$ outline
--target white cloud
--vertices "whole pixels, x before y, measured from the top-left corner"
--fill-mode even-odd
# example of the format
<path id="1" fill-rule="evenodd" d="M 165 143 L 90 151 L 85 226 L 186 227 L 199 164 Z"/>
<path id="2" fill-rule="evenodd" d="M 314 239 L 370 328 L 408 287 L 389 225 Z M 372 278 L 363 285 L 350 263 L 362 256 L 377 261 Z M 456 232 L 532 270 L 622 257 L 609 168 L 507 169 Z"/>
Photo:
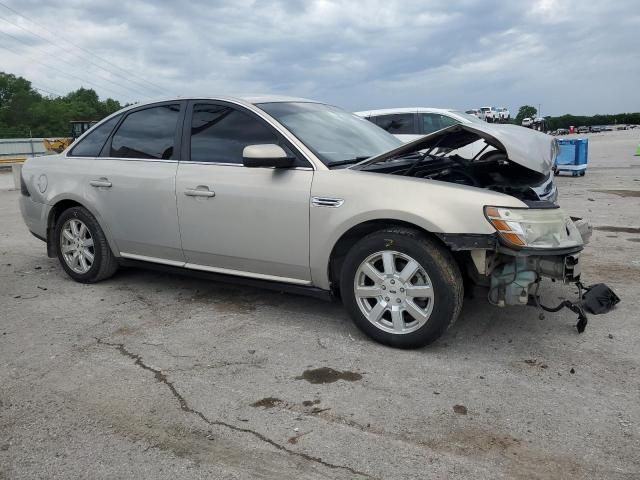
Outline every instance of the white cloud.
<path id="1" fill-rule="evenodd" d="M 88 4 L 79 0 L 53 0 L 44 4 L 36 0 L 13 0 L 9 6 L 56 32 L 55 36 L 0 7 L 0 16 L 56 42 L 56 47 L 0 20 L 0 30 L 20 38 L 29 46 L 0 34 L 0 50 L 3 70 L 23 75 L 41 87 L 64 93 L 92 81 L 100 95 L 131 101 L 159 95 L 146 81 L 161 86 L 166 95 L 262 92 L 314 97 L 352 109 L 402 105 L 445 105 L 464 109 L 485 104 L 505 105 L 514 110 L 523 103 L 542 103 L 545 113 L 589 113 L 640 110 L 640 94 L 635 84 L 640 75 L 640 66 L 633 49 L 640 17 L 632 0 L 609 3 L 549 0 L 518 2 L 494 0 L 463 0 L 447 2 L 409 0 L 392 2 L 387 0 L 353 1 L 240 0 L 188 2 L 131 0 L 116 8 L 107 4 Z M 64 43 L 59 37 L 67 38 L 124 69 L 118 69 Z M 73 76 L 69 77 L 42 64 L 54 65 Z"/>

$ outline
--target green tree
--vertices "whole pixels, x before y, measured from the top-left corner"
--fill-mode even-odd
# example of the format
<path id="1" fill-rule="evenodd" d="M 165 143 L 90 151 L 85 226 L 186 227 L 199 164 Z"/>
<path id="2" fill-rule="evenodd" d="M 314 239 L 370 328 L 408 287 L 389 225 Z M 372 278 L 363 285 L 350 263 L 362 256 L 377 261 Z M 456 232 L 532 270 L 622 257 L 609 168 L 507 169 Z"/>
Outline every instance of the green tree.
<path id="1" fill-rule="evenodd" d="M 37 92 L 26 79 L 10 74 L 0 72 L 0 138 L 23 137 L 49 137 L 68 136 L 70 132 L 69 121 L 76 120 L 98 121 L 121 108 L 120 102 L 109 98 L 101 102 L 95 90 L 82 88 L 69 93 L 63 97 L 54 98 L 44 97 Z"/>
<path id="2" fill-rule="evenodd" d="M 515 118 L 515 122 L 517 125 L 521 125 L 524 118 L 535 118 L 537 114 L 537 109 L 534 107 L 529 105 L 525 105 L 520 107 L 517 115 Z"/>

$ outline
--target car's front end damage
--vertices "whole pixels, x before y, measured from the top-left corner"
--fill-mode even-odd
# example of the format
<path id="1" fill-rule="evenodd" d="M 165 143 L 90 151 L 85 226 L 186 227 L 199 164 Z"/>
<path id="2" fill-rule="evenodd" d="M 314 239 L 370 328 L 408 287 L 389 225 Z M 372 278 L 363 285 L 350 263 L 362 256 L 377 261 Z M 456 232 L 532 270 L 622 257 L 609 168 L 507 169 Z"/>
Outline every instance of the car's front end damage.
<path id="1" fill-rule="evenodd" d="M 551 312 L 567 307 L 579 315 L 578 330 L 583 331 L 586 324 L 585 309 L 593 313 L 604 313 L 619 300 L 612 291 L 600 283 L 597 288 L 584 287 L 581 282 L 580 255 L 591 236 L 591 228 L 587 221 L 571 217 L 559 207 L 551 169 L 558 150 L 557 142 L 550 136 L 515 126 L 497 125 L 478 126 L 458 125 L 441 130 L 353 167 L 360 170 L 427 179 L 490 190 L 517 198 L 522 206 L 483 205 L 485 219 L 493 228 L 493 234 L 457 233 L 437 233 L 438 237 L 454 252 L 470 284 L 486 287 L 488 302 L 499 307 L 514 305 L 532 305 Z M 547 306 L 539 295 L 539 284 L 544 278 L 578 286 L 578 298 L 574 301 L 565 301 L 557 306 Z M 461 156 L 459 152 L 468 152 L 468 145 L 484 142 L 485 146 L 470 158 Z"/>
<path id="2" fill-rule="evenodd" d="M 484 209 L 487 218 L 497 230 L 495 235 L 438 234 L 441 240 L 455 252 L 469 279 L 475 285 L 486 288 L 488 301 L 497 307 L 514 306 L 533 306 L 545 311 L 554 312 L 566 307 L 578 315 L 577 330 L 583 332 L 587 324 L 587 312 L 595 314 L 606 313 L 620 300 L 604 283 L 586 287 L 582 284 L 580 256 L 585 244 L 590 241 L 591 226 L 584 220 L 567 216 L 560 208 L 547 209 L 517 209 L 488 206 Z M 547 306 L 539 294 L 539 287 L 544 278 L 568 284 L 574 284 L 577 288 L 577 296 L 574 301 L 566 300 L 555 306 Z M 522 221 L 528 215 L 529 219 Z"/>

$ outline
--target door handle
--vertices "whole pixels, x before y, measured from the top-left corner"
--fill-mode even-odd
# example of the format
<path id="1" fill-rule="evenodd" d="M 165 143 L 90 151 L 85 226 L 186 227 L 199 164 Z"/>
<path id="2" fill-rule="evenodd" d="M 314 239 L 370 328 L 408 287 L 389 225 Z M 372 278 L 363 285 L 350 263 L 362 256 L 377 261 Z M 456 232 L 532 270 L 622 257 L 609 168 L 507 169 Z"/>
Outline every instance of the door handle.
<path id="1" fill-rule="evenodd" d="M 96 180 L 92 180 L 88 183 L 92 186 L 97 187 L 103 187 L 107 188 L 112 187 L 112 183 L 106 178 L 102 177 Z"/>
<path id="2" fill-rule="evenodd" d="M 197 197 L 206 197 L 210 198 L 215 196 L 215 192 L 212 191 L 207 188 L 209 187 L 200 186 L 194 189 L 187 189 L 183 192 L 186 196 Z"/>

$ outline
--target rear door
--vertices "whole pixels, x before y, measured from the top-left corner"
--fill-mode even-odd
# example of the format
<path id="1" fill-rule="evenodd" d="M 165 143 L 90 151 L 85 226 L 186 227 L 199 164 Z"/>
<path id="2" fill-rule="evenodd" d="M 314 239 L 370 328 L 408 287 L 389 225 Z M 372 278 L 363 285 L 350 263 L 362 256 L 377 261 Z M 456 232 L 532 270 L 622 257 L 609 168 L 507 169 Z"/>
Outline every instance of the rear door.
<path id="1" fill-rule="evenodd" d="M 99 156 L 85 163 L 82 168 L 86 187 L 85 195 L 118 246 L 120 256 L 169 264 L 182 265 L 184 261 L 180 240 L 175 193 L 175 179 L 180 148 L 180 129 L 183 119 L 185 102 L 177 101 L 144 106 L 127 112 L 106 140 Z M 71 150 L 72 157 L 77 149 L 82 154 L 82 140 L 77 147 Z"/>
<path id="2" fill-rule="evenodd" d="M 378 115 L 369 119 L 382 128 L 395 136 L 404 142 L 408 142 L 419 138 L 421 135 L 416 122 L 416 113 L 399 113 L 397 114 Z"/>
<path id="3" fill-rule="evenodd" d="M 219 102 L 190 102 L 184 132 L 184 152 L 178 168 L 176 188 L 182 247 L 189 268 L 296 283 L 310 283 L 309 257 L 309 220 L 310 194 L 313 172 L 311 165 L 263 119 L 252 112 L 236 105 Z M 278 144 L 298 159 L 295 167 L 284 169 L 243 167 L 242 152 L 245 146 L 255 144 Z"/>

